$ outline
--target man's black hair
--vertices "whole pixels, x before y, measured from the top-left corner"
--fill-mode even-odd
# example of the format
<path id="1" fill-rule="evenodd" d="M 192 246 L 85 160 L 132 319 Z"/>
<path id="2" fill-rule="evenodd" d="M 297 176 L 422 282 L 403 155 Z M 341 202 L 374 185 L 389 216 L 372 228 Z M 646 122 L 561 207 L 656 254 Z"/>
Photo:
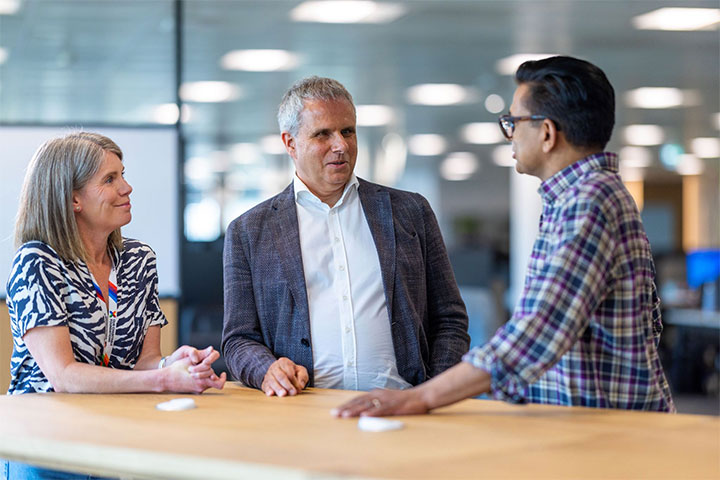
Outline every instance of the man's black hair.
<path id="1" fill-rule="evenodd" d="M 517 70 L 515 77 L 518 84 L 528 84 L 529 92 L 525 99 L 525 105 L 533 115 L 543 115 L 549 117 L 564 134 L 568 142 L 577 147 L 583 147 L 604 149 L 611 136 L 615 120 L 615 99 L 614 90 L 603 71 L 596 66 L 586 61 L 566 56 L 556 56 L 540 60 L 524 62 Z"/>

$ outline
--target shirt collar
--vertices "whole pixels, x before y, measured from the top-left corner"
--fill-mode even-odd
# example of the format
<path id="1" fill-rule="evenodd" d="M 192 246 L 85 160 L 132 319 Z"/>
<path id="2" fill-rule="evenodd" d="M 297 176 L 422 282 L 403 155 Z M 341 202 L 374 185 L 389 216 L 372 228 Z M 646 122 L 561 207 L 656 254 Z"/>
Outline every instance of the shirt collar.
<path id="1" fill-rule="evenodd" d="M 602 153 L 593 154 L 573 163 L 542 182 L 538 191 L 545 202 L 551 203 L 557 198 L 569 187 L 576 183 L 579 178 L 594 170 L 606 170 L 614 173 L 618 173 L 618 159 L 616 154 L 609 152 L 600 152 Z"/>
<path id="2" fill-rule="evenodd" d="M 302 198 L 307 199 L 314 203 L 325 205 L 317 196 L 313 194 L 299 177 L 295 174 L 293 178 L 293 186 L 296 204 Z M 345 198 L 351 190 L 358 190 L 359 182 L 355 174 L 353 173 L 350 178 L 345 187 L 342 196 L 332 208 L 336 208 L 342 205 Z"/>

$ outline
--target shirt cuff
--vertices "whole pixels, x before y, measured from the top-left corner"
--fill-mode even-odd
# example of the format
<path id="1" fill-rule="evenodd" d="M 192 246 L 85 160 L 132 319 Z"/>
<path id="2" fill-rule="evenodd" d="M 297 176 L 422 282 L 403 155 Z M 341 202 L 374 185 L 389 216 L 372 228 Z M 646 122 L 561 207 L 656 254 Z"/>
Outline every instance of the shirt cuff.
<path id="1" fill-rule="evenodd" d="M 515 373 L 506 368 L 501 359 L 497 357 L 490 343 L 480 347 L 475 347 L 463 356 L 463 361 L 467 362 L 476 367 L 489 373 L 491 377 L 491 396 L 495 399 L 519 404 L 527 402 L 527 394 L 528 384 L 525 382 Z"/>

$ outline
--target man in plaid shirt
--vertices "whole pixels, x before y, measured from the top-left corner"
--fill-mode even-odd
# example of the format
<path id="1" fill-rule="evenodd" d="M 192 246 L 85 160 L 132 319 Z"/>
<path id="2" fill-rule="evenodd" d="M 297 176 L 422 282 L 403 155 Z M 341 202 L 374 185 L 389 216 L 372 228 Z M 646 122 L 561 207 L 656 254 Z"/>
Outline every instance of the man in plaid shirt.
<path id="1" fill-rule="evenodd" d="M 333 411 L 336 416 L 411 414 L 424 412 L 482 393 L 515 403 L 535 403 L 674 412 L 675 408 L 657 351 L 662 326 L 650 247 L 636 205 L 618 175 L 617 155 L 604 151 L 614 125 L 614 91 L 603 72 L 593 64 L 575 58 L 558 56 L 522 64 L 516 73 L 517 87 L 509 114 L 499 118 L 502 132 L 512 142 L 517 171 L 540 178 L 543 211 L 521 298 L 511 319 L 484 346 L 474 348 L 463 357 L 463 362 L 423 384 L 405 391 L 377 390 L 354 399 Z"/>

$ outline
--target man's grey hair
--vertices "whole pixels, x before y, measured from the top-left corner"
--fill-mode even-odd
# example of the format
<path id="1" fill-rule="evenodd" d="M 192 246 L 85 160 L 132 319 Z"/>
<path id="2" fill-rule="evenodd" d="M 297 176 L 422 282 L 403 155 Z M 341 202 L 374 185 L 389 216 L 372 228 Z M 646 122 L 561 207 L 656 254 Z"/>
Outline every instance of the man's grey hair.
<path id="1" fill-rule="evenodd" d="M 281 132 L 289 132 L 292 136 L 296 136 L 300 127 L 300 115 L 304 109 L 304 100 L 316 100 L 329 101 L 341 99 L 347 100 L 353 108 L 354 113 L 355 108 L 351 94 L 347 90 L 341 83 L 333 79 L 315 76 L 311 76 L 303 79 L 295 83 L 284 95 L 279 107 L 277 116 L 279 127 Z"/>

